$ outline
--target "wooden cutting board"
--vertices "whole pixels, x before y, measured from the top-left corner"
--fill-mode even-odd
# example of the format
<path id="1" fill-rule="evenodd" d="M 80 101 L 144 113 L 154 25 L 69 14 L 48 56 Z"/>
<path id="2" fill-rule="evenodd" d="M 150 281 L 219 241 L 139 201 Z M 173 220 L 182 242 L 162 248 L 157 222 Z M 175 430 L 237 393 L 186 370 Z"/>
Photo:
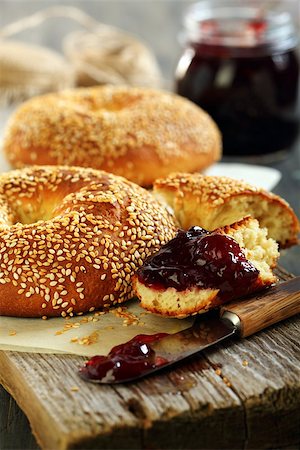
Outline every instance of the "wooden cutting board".
<path id="1" fill-rule="evenodd" d="M 300 444 L 300 318 L 297 316 L 245 340 L 232 339 L 207 351 L 171 371 L 132 384 L 115 386 L 100 386 L 84 382 L 77 376 L 77 368 L 85 361 L 83 357 L 34 354 L 10 352 L 0 352 L 0 380 L 6 390 L 10 393 L 27 416 L 39 446 L 44 449 L 132 449 L 139 448 L 148 449 L 269 448 L 290 447 Z M 13 432 L 22 434 L 21 448 L 38 448 L 18 411 L 4 409 L 2 404 L 0 417 Z M 278 274 L 283 281 L 292 277 L 281 269 Z M 2 391 L 1 395 L 7 406 L 9 397 Z M 8 448 L 3 441 L 1 448 Z"/>

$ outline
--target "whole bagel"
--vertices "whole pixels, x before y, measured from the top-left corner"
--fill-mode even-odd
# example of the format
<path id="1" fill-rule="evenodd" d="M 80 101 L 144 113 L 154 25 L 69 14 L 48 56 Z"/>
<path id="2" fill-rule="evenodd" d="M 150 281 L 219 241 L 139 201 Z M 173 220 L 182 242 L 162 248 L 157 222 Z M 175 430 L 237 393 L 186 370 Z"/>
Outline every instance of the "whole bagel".
<path id="1" fill-rule="evenodd" d="M 33 98 L 20 106 L 10 120 L 4 140 L 4 150 L 8 159 L 12 166 L 18 168 L 28 165 L 59 165 L 64 164 L 101 169 L 124 177 L 143 186 L 150 186 L 156 178 L 166 176 L 171 172 L 178 171 L 193 172 L 204 169 L 220 158 L 221 150 L 221 138 L 218 128 L 208 114 L 191 102 L 177 95 L 152 89 L 111 86 L 75 89 Z"/>
<path id="2" fill-rule="evenodd" d="M 71 167 L 54 166 L 50 167 L 37 166 L 5 173 L 0 176 L 0 315 L 30 317 L 66 316 L 85 312 L 123 302 L 132 296 L 131 278 L 146 257 L 157 250 L 174 235 L 176 228 L 173 216 L 144 189 L 120 177 L 96 170 Z"/>

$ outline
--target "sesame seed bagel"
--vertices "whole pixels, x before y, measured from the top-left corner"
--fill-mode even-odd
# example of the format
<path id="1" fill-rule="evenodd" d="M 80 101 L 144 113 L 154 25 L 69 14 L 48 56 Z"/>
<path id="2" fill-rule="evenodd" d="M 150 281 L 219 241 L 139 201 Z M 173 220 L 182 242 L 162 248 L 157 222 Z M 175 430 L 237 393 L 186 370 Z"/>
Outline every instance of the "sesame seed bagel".
<path id="1" fill-rule="evenodd" d="M 175 235 L 176 225 L 172 215 L 146 190 L 120 177 L 97 170 L 63 166 L 37 166 L 8 172 L 0 176 L 0 314 L 9 316 L 42 317 L 74 315 L 123 302 L 132 296 L 131 278 L 144 259 Z"/>
<path id="2" fill-rule="evenodd" d="M 103 86 L 69 90 L 33 98 L 20 106 L 10 120 L 4 140 L 4 150 L 7 158 L 12 166 L 17 168 L 35 164 L 42 165 L 46 164 L 55 165 L 65 164 L 104 170 L 124 177 L 143 186 L 151 186 L 155 178 L 167 176 L 171 172 L 180 170 L 188 172 L 193 172 L 206 168 L 221 157 L 221 138 L 218 128 L 208 114 L 191 102 L 177 95 L 152 89 L 114 86 Z"/>
<path id="3" fill-rule="evenodd" d="M 298 243 L 299 221 L 290 205 L 282 198 L 272 193 L 242 181 L 222 176 L 205 176 L 200 174 L 172 173 L 167 178 L 156 180 L 153 190 L 157 198 L 166 202 L 173 210 L 182 228 L 187 229 L 195 224 L 210 231 L 230 224 L 250 215 L 258 220 L 261 227 L 267 228 L 269 236 L 278 242 L 281 248 L 286 248 Z"/>

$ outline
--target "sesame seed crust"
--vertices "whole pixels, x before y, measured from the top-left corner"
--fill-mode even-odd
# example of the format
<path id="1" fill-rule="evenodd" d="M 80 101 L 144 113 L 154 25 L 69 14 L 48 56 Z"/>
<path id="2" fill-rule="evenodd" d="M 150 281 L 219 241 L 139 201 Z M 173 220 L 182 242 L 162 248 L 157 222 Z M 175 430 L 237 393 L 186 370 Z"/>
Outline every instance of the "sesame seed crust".
<path id="1" fill-rule="evenodd" d="M 179 169 L 188 172 L 193 172 L 204 169 L 220 158 L 221 150 L 221 139 L 219 131 L 210 116 L 192 102 L 175 94 L 155 90 L 118 86 L 103 86 L 69 90 L 33 98 L 22 105 L 12 117 L 4 138 L 4 150 L 8 159 L 13 167 L 19 168 L 26 165 L 43 164 L 59 165 L 64 164 L 105 170 L 122 176 L 143 186 L 151 185 L 155 178 L 167 176 L 171 172 Z"/>
<path id="2" fill-rule="evenodd" d="M 97 170 L 63 166 L 38 166 L 8 172 L 0 176 L 0 315 L 34 317 L 69 316 L 121 303 L 133 296 L 131 280 L 137 268 L 141 266 L 145 258 L 174 236 L 176 229 L 174 217 L 146 190 L 120 177 Z"/>
<path id="3" fill-rule="evenodd" d="M 272 193 L 242 181 L 223 176 L 206 176 L 201 174 L 177 173 L 172 173 L 168 177 L 156 180 L 153 187 L 153 191 L 157 198 L 163 199 L 173 210 L 181 226 L 186 229 L 194 225 L 198 225 L 210 231 L 216 228 L 228 225 L 250 215 L 258 220 L 262 227 L 267 227 L 270 236 L 278 242 L 283 249 L 298 243 L 299 221 L 290 205 L 282 198 Z"/>
<path id="4" fill-rule="evenodd" d="M 240 180 L 236 180 L 225 176 L 207 176 L 200 174 L 178 173 L 173 173 L 164 179 L 157 179 L 154 185 L 154 189 L 161 189 L 165 188 L 176 193 L 180 190 L 185 194 L 189 193 L 201 199 L 201 202 L 209 203 L 213 207 L 225 203 L 227 198 L 229 198 L 233 195 L 247 192 L 252 193 L 260 192 L 260 189 L 245 182 Z"/>

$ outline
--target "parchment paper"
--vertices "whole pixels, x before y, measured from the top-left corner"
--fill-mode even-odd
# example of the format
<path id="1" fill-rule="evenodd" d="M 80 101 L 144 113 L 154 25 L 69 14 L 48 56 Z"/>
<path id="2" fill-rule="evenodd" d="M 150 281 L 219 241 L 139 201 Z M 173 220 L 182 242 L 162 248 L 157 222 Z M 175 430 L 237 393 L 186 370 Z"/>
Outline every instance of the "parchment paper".
<path id="1" fill-rule="evenodd" d="M 112 347 L 127 341 L 138 334 L 152 334 L 160 332 L 174 333 L 192 325 L 194 319 L 172 319 L 160 317 L 147 312 L 139 306 L 137 300 L 132 300 L 124 306 L 116 308 L 103 314 L 97 312 L 75 317 L 69 319 L 55 318 L 45 320 L 39 319 L 32 319 L 0 317 L 0 350 L 8 350 L 47 353 L 64 353 L 91 356 L 98 354 L 107 354 Z"/>

